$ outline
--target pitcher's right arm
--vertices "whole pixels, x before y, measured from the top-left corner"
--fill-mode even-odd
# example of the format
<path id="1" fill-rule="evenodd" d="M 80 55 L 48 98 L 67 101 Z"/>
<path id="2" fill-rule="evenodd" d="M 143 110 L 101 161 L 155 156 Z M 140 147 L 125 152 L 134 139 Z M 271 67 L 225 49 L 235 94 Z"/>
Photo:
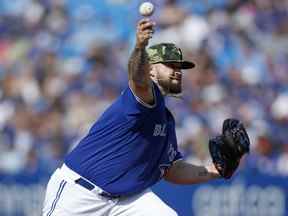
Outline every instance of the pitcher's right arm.
<path id="1" fill-rule="evenodd" d="M 150 76 L 150 66 L 148 60 L 148 56 L 146 52 L 146 46 L 148 45 L 149 41 L 153 34 L 154 30 L 155 23 L 147 19 L 143 19 L 138 22 L 137 26 L 136 39 L 136 43 L 133 51 L 129 59 L 128 66 L 128 73 L 129 85 L 134 94 L 140 99 L 144 102 L 148 104 L 153 104 L 154 102 L 152 87 L 152 82 Z"/>

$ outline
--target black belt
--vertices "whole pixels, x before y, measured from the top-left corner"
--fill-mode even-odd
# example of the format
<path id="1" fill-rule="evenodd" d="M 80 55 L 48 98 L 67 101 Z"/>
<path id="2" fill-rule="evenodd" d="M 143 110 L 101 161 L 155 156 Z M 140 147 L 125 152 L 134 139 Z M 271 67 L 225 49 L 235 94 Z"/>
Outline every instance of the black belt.
<path id="1" fill-rule="evenodd" d="M 95 187 L 95 186 L 86 180 L 80 177 L 79 179 L 75 180 L 75 183 L 80 185 L 90 191 L 92 191 Z M 104 197 L 111 198 L 119 198 L 122 196 L 118 195 L 114 195 L 107 192 L 106 191 L 102 191 L 102 192 L 98 194 Z"/>
<path id="2" fill-rule="evenodd" d="M 91 191 L 96 187 L 94 185 L 82 178 L 78 178 L 80 179 L 75 180 L 75 183 L 80 185 L 90 191 Z"/>

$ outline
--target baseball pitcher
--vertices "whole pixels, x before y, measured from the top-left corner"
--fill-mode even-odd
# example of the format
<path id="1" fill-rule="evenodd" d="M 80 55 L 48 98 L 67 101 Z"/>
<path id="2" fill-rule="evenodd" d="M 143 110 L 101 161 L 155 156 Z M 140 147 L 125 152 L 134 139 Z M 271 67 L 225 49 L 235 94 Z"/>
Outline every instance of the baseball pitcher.
<path id="1" fill-rule="evenodd" d="M 88 133 L 65 159 L 64 164 L 53 173 L 48 184 L 43 209 L 43 216 L 151 216 L 155 215 L 166 216 L 174 216 L 178 214 L 151 191 L 150 187 L 162 179 L 178 184 L 189 184 L 202 183 L 217 178 L 230 178 L 236 169 L 243 154 L 249 151 L 249 138 L 241 122 L 235 119 L 228 119 L 224 121 L 222 134 L 209 141 L 209 147 L 213 162 L 210 166 L 196 166 L 185 162 L 177 148 L 177 142 L 175 132 L 175 122 L 172 114 L 165 105 L 164 96 L 178 96 L 182 90 L 181 84 L 182 74 L 182 69 L 189 69 L 195 66 L 193 62 L 183 60 L 181 50 L 171 43 L 162 43 L 147 48 L 149 40 L 153 35 L 155 23 L 146 18 L 138 21 L 136 37 L 136 44 L 128 62 L 128 72 L 129 82 L 127 87 L 122 93 L 93 125 Z"/>

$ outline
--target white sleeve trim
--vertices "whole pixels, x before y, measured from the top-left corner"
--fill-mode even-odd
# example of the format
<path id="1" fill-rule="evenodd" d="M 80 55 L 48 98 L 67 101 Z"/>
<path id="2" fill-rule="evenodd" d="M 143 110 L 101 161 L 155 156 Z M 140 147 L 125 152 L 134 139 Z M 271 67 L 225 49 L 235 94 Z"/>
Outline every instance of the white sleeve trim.
<path id="1" fill-rule="evenodd" d="M 154 101 L 154 103 L 155 104 L 151 105 L 145 102 L 140 98 L 133 92 L 132 87 L 131 89 L 129 85 L 129 87 L 133 95 L 137 101 L 138 102 L 142 105 L 147 108 L 151 108 L 149 109 L 155 108 L 157 104 L 157 100 L 155 92 L 154 85 L 152 85 L 152 89 Z"/>

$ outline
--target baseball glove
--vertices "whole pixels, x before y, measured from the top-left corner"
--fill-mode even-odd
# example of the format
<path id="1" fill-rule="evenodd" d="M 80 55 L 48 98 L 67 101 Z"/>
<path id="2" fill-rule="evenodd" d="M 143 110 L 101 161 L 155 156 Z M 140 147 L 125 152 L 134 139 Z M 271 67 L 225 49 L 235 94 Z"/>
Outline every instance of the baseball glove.
<path id="1" fill-rule="evenodd" d="M 233 175 L 239 164 L 240 160 L 244 154 L 249 152 L 250 141 L 247 133 L 243 125 L 239 120 L 233 119 L 226 119 L 223 123 L 222 135 L 218 136 L 214 138 L 209 141 L 209 150 L 214 164 L 219 173 L 223 178 L 228 179 Z"/>

